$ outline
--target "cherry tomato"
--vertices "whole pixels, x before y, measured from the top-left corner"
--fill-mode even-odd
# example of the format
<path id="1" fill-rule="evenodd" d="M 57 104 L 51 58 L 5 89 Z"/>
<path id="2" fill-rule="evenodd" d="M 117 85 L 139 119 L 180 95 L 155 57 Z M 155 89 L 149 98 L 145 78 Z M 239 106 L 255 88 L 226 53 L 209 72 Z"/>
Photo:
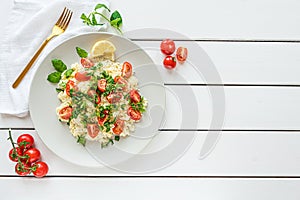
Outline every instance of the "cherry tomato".
<path id="1" fill-rule="evenodd" d="M 71 96 L 70 90 L 73 89 L 73 92 L 77 91 L 78 89 L 74 82 L 75 81 L 69 80 L 66 85 L 66 94 L 69 96 Z"/>
<path id="2" fill-rule="evenodd" d="M 27 175 L 31 172 L 29 164 L 22 162 L 22 164 L 18 163 L 17 163 L 15 167 L 15 171 L 18 175 L 22 176 L 26 176 Z"/>
<path id="3" fill-rule="evenodd" d="M 63 108 L 59 111 L 59 116 L 60 118 L 65 120 L 69 120 L 72 115 L 72 108 L 69 106 L 67 106 Z"/>
<path id="4" fill-rule="evenodd" d="M 124 121 L 120 119 L 118 119 L 115 123 L 113 128 L 112 129 L 113 132 L 117 135 L 121 134 L 123 131 L 124 125 Z"/>
<path id="5" fill-rule="evenodd" d="M 132 74 L 132 65 L 128 62 L 124 62 L 122 68 L 122 76 L 126 78 L 129 78 Z"/>
<path id="6" fill-rule="evenodd" d="M 47 164 L 44 162 L 40 161 L 35 163 L 34 163 L 32 167 L 34 168 L 33 173 L 35 177 L 39 178 L 43 177 L 48 173 L 48 169 L 49 169 Z"/>
<path id="7" fill-rule="evenodd" d="M 75 79 L 79 81 L 80 82 L 86 81 L 90 80 L 91 76 L 89 76 L 88 77 L 87 72 L 77 72 L 75 75 Z"/>
<path id="8" fill-rule="evenodd" d="M 123 91 L 127 91 L 128 85 L 128 83 L 126 79 L 121 76 L 117 76 L 114 78 L 114 82 L 119 84 L 122 85 L 122 89 Z"/>
<path id="9" fill-rule="evenodd" d="M 39 160 L 41 155 L 39 150 L 35 148 L 31 148 L 29 149 L 24 152 L 24 156 L 28 156 L 28 160 L 27 158 L 26 163 L 33 163 Z"/>
<path id="10" fill-rule="evenodd" d="M 131 107 L 130 106 L 127 112 L 127 115 L 130 116 L 131 119 L 136 120 L 140 120 L 141 118 L 141 113 L 137 110 L 135 110 Z"/>
<path id="11" fill-rule="evenodd" d="M 163 63 L 165 67 L 165 68 L 170 69 L 172 69 L 176 67 L 176 62 L 175 57 L 170 56 L 166 56 L 163 62 Z"/>
<path id="12" fill-rule="evenodd" d="M 105 116 L 102 118 L 99 117 L 97 118 L 99 126 L 100 124 L 102 127 L 107 120 L 108 118 L 108 116 L 106 113 Z"/>
<path id="13" fill-rule="evenodd" d="M 112 103 L 116 103 L 119 102 L 122 97 L 122 93 L 116 92 L 112 92 L 106 97 L 108 102 L 112 104 Z"/>
<path id="14" fill-rule="evenodd" d="M 20 135 L 17 139 L 17 143 L 20 148 L 27 149 L 32 147 L 34 143 L 34 138 L 29 134 L 24 134 Z"/>
<path id="15" fill-rule="evenodd" d="M 179 47 L 176 52 L 176 57 L 179 62 L 184 62 L 187 58 L 188 52 L 187 48 L 183 47 Z"/>
<path id="16" fill-rule="evenodd" d="M 89 96 L 93 98 L 94 98 L 96 104 L 100 104 L 101 102 L 101 98 L 100 97 L 95 90 L 90 90 L 87 92 L 88 96 Z"/>
<path id="17" fill-rule="evenodd" d="M 9 156 L 10 160 L 12 160 L 14 162 L 18 162 L 18 156 L 22 156 L 23 155 L 23 151 L 20 147 L 16 147 L 16 151 L 15 153 L 13 147 L 9 152 Z"/>
<path id="18" fill-rule="evenodd" d="M 162 53 L 166 55 L 172 55 L 170 54 L 174 53 L 175 49 L 175 45 L 174 41 L 169 39 L 166 39 L 162 41 L 160 47 Z"/>
<path id="19" fill-rule="evenodd" d="M 130 98 L 133 102 L 138 103 L 136 102 L 140 102 L 141 98 L 140 93 L 139 95 L 138 91 L 133 89 L 133 90 L 130 91 Z"/>
<path id="20" fill-rule="evenodd" d="M 87 124 L 87 129 L 88 133 L 91 138 L 94 138 L 98 135 L 99 131 L 99 126 L 96 124 Z"/>
<path id="21" fill-rule="evenodd" d="M 99 81 L 98 79 L 98 84 L 97 85 L 100 92 L 104 92 L 105 91 L 107 82 L 106 79 L 100 79 Z"/>
<path id="22" fill-rule="evenodd" d="M 85 68 L 89 68 L 95 65 L 94 64 L 91 60 L 90 60 L 86 58 L 81 58 L 81 65 Z"/>

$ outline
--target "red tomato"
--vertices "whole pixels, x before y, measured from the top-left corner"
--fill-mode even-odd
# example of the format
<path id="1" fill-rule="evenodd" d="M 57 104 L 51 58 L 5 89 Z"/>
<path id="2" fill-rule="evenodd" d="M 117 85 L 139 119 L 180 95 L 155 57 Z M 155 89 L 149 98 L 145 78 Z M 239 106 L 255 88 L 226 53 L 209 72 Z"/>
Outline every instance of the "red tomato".
<path id="1" fill-rule="evenodd" d="M 99 128 L 97 124 L 87 124 L 87 128 L 88 134 L 91 138 L 95 138 L 97 136 L 99 132 Z"/>
<path id="2" fill-rule="evenodd" d="M 79 81 L 80 82 L 86 81 L 90 80 L 91 76 L 89 76 L 88 77 L 87 72 L 77 72 L 75 75 L 75 79 Z"/>
<path id="3" fill-rule="evenodd" d="M 27 149 L 32 147 L 34 143 L 34 138 L 29 134 L 24 134 L 20 135 L 17 139 L 17 143 L 20 148 Z"/>
<path id="4" fill-rule="evenodd" d="M 122 93 L 116 92 L 112 92 L 106 97 L 108 101 L 108 102 L 112 104 L 112 103 L 116 103 L 119 102 L 122 97 Z"/>
<path id="5" fill-rule="evenodd" d="M 106 79 L 102 79 L 98 80 L 98 88 L 100 92 L 104 92 L 105 91 L 107 82 Z"/>
<path id="6" fill-rule="evenodd" d="M 90 60 L 86 58 L 81 58 L 81 65 L 85 68 L 89 68 L 95 65 L 94 64 L 91 60 Z"/>
<path id="7" fill-rule="evenodd" d="M 22 176 L 26 176 L 27 175 L 31 172 L 30 167 L 28 164 L 24 163 L 20 164 L 21 163 L 17 163 L 15 167 L 15 171 L 18 175 Z"/>
<path id="8" fill-rule="evenodd" d="M 95 90 L 90 90 L 87 92 L 88 96 L 89 96 L 93 98 L 94 98 L 94 100 L 96 104 L 100 104 L 101 102 L 101 98 L 100 97 Z"/>
<path id="9" fill-rule="evenodd" d="M 108 118 L 108 116 L 106 113 L 105 116 L 102 118 L 99 117 L 97 118 L 99 126 L 100 124 L 102 127 Z"/>
<path id="10" fill-rule="evenodd" d="M 123 131 L 124 125 L 124 121 L 120 119 L 118 119 L 115 123 L 113 129 L 112 127 L 113 132 L 117 135 L 121 134 Z"/>
<path id="11" fill-rule="evenodd" d="M 170 54 L 174 53 L 175 49 L 175 45 L 174 41 L 169 39 L 166 39 L 162 41 L 160 47 L 162 53 L 168 55 L 172 55 Z"/>
<path id="12" fill-rule="evenodd" d="M 77 85 L 76 87 L 74 82 L 75 81 L 69 80 L 66 85 L 66 94 L 69 96 L 71 96 L 70 90 L 73 89 L 74 91 L 73 92 L 77 91 L 78 87 L 77 89 Z"/>
<path id="13" fill-rule="evenodd" d="M 187 58 L 188 52 L 187 48 L 183 47 L 179 47 L 176 52 L 176 57 L 179 62 L 184 62 Z"/>
<path id="14" fill-rule="evenodd" d="M 122 76 L 126 78 L 129 78 L 132 74 L 132 65 L 128 62 L 124 62 L 122 68 Z"/>
<path id="15" fill-rule="evenodd" d="M 130 106 L 127 112 L 127 115 L 130 116 L 131 119 L 136 120 L 140 120 L 141 118 L 141 113 L 137 110 L 135 110 L 131 107 Z"/>
<path id="16" fill-rule="evenodd" d="M 24 152 L 24 156 L 27 156 L 28 157 L 26 161 L 26 163 L 33 163 L 39 160 L 41 155 L 39 150 L 35 148 L 31 148 L 29 149 Z"/>
<path id="17" fill-rule="evenodd" d="M 170 56 L 166 56 L 163 62 L 163 63 L 165 67 L 165 68 L 170 69 L 172 69 L 176 67 L 176 62 L 175 57 Z"/>
<path id="18" fill-rule="evenodd" d="M 34 176 L 38 178 L 44 177 L 48 172 L 48 168 L 49 169 L 47 164 L 44 162 L 40 161 L 38 162 L 37 162 L 32 166 L 34 170 L 33 171 Z"/>
<path id="19" fill-rule="evenodd" d="M 128 83 L 126 79 L 125 79 L 121 76 L 117 76 L 114 78 L 114 82 L 119 84 L 122 85 L 123 85 L 122 88 L 123 91 L 126 91 L 128 86 Z"/>
<path id="20" fill-rule="evenodd" d="M 60 118 L 65 120 L 69 120 L 69 119 L 72 115 L 72 108 L 69 106 L 67 106 L 63 108 L 59 111 L 59 114 Z"/>
<path id="21" fill-rule="evenodd" d="M 140 102 L 141 98 L 140 93 L 139 95 L 138 91 L 133 89 L 133 90 L 130 91 L 130 98 L 133 102 L 138 103 L 136 102 Z"/>
<path id="22" fill-rule="evenodd" d="M 23 150 L 21 148 L 17 147 L 16 146 L 16 151 L 15 153 L 13 147 L 9 152 L 9 156 L 10 160 L 12 160 L 14 162 L 18 162 L 18 156 L 22 156 L 23 154 Z"/>

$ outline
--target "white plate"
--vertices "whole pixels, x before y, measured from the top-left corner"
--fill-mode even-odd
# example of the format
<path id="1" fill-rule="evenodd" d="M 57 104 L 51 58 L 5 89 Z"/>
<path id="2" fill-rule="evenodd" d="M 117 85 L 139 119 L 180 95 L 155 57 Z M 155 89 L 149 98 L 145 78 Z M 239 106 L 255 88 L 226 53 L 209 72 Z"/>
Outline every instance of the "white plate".
<path id="1" fill-rule="evenodd" d="M 29 99 L 29 106 L 30 112 L 35 128 L 45 145 L 61 158 L 74 164 L 93 167 L 107 165 L 113 165 L 141 152 L 150 141 L 163 120 L 165 104 L 165 92 L 162 80 L 156 67 L 151 59 L 141 48 L 131 41 L 122 37 L 106 33 L 90 33 L 74 37 L 66 41 L 51 51 L 38 68 L 35 74 L 31 84 Z M 116 47 L 116 60 L 120 62 L 129 61 L 133 66 L 135 72 L 135 76 L 139 79 L 139 87 L 143 96 L 147 98 L 149 104 L 145 115 L 132 136 L 115 143 L 116 144 L 105 149 L 101 149 L 99 143 L 88 143 L 86 148 L 76 142 L 76 138 L 71 135 L 68 126 L 58 121 L 55 110 L 60 103 L 57 97 L 57 93 L 55 90 L 56 84 L 51 83 L 46 80 L 49 73 L 55 71 L 51 64 L 51 59 L 61 59 L 67 66 L 80 61 L 75 49 L 77 46 L 89 51 L 95 42 L 103 39 L 111 41 Z M 113 160 L 107 160 L 108 157 L 113 157 Z"/>

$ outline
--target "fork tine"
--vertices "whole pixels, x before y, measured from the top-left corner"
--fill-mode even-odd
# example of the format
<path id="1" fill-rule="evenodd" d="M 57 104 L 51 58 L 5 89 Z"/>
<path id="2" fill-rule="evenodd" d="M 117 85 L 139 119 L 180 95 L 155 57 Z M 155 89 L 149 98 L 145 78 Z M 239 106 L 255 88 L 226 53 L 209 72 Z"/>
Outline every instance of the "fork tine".
<path id="1" fill-rule="evenodd" d="M 66 10 L 66 7 L 64 7 L 64 9 L 61 15 L 60 16 L 60 17 L 56 23 L 56 25 L 59 25 L 61 23 L 62 19 L 65 14 Z"/>
<path id="2" fill-rule="evenodd" d="M 67 8 L 62 19 L 58 25 L 58 26 L 62 28 L 63 24 L 64 24 L 69 14 L 70 10 L 68 9 Z"/>
<path id="3" fill-rule="evenodd" d="M 71 20 L 73 12 L 70 12 L 70 14 L 67 20 L 62 29 L 64 29 L 65 30 L 68 26 Z"/>

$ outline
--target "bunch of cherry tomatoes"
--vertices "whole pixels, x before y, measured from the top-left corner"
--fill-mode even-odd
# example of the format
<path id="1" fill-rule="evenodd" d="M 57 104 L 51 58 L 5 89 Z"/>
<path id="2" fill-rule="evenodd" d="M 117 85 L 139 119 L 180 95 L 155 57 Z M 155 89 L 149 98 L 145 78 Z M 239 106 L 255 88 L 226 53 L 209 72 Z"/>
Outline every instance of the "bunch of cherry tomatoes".
<path id="1" fill-rule="evenodd" d="M 188 53 L 187 48 L 183 47 L 181 47 L 177 48 L 176 53 L 176 57 L 171 55 L 175 52 L 175 48 L 176 49 L 174 41 L 170 39 L 166 39 L 162 41 L 160 47 L 162 53 L 166 55 L 166 56 L 163 62 L 165 68 L 170 69 L 174 69 L 176 66 L 176 59 L 181 63 L 185 62 L 185 61 L 187 58 Z"/>
<path id="2" fill-rule="evenodd" d="M 48 166 L 45 162 L 41 161 L 40 160 L 41 155 L 40 151 L 36 148 L 34 146 L 34 138 L 29 134 L 24 134 L 20 135 L 17 139 L 17 143 L 14 142 L 11 135 L 11 130 L 9 130 L 9 136 L 8 140 L 10 140 L 13 148 L 9 151 L 9 156 L 10 160 L 17 163 L 15 167 L 15 171 L 18 175 L 22 176 L 26 176 L 32 172 L 34 176 L 40 178 L 40 177 L 44 177 L 48 172 Z"/>

